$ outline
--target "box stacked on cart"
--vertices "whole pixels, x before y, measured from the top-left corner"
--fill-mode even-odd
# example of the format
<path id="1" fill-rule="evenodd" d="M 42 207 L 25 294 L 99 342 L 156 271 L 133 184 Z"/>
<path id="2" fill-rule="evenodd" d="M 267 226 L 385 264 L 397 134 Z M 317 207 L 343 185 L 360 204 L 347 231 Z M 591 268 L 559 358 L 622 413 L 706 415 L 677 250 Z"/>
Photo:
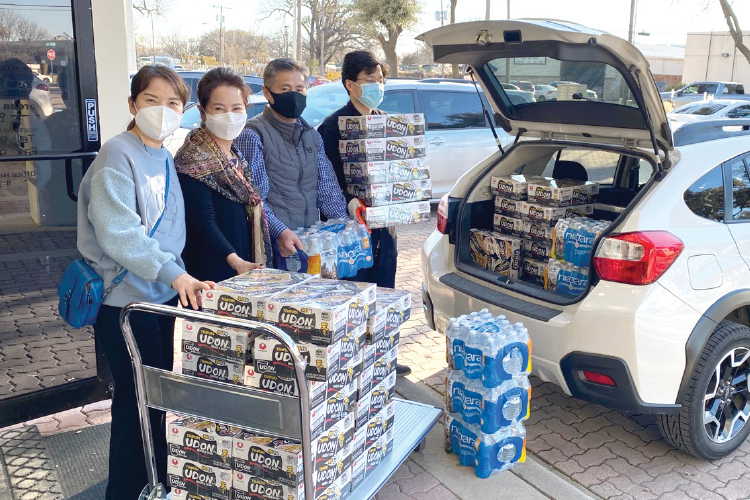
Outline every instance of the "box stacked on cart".
<path id="1" fill-rule="evenodd" d="M 449 368 L 446 375 L 446 400 L 445 443 L 446 451 L 458 455 L 460 464 L 473 466 L 478 477 L 487 478 L 492 472 L 504 470 L 525 459 L 525 431 L 522 421 L 529 417 L 530 386 L 529 382 L 531 343 L 528 332 L 521 323 L 512 324 L 503 316 L 494 317 L 486 309 L 452 320 L 446 330 L 446 349 Z"/>
<path id="2" fill-rule="evenodd" d="M 507 238 L 519 238 L 521 251 L 516 275 L 510 275 L 511 280 L 518 278 L 544 287 L 547 267 L 553 252 L 553 233 L 557 221 L 566 218 L 591 216 L 599 190 L 598 183 L 515 174 L 507 176 L 495 176 L 491 178 L 490 188 L 495 197 L 495 211 L 493 224 L 495 232 L 502 233 Z M 471 254 L 473 261 L 497 273 L 497 266 L 492 266 L 493 261 L 480 249 L 472 247 Z M 505 267 L 501 267 L 500 274 L 504 275 Z"/>
<path id="3" fill-rule="evenodd" d="M 356 116 L 344 116 L 339 118 L 339 129 L 342 137 L 339 148 L 349 193 L 360 200 L 368 207 L 365 211 L 364 218 L 370 228 L 376 228 L 421 222 L 429 219 L 430 211 L 428 200 L 432 198 L 432 186 L 426 158 L 425 122 L 422 113 Z"/>

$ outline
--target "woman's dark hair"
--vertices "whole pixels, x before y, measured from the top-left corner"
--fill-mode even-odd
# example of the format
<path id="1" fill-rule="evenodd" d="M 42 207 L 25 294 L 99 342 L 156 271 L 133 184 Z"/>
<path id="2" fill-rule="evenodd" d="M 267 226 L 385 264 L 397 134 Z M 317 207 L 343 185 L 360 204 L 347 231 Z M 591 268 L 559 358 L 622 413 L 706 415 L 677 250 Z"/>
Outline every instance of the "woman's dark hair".
<path id="1" fill-rule="evenodd" d="M 379 61 L 372 52 L 364 50 L 353 51 L 346 54 L 343 61 L 341 77 L 342 83 L 346 88 L 346 80 L 357 81 L 358 76 L 363 70 L 369 74 L 376 71 L 377 67 L 381 68 L 384 78 L 387 76 L 389 69 L 388 65 Z"/>
<path id="2" fill-rule="evenodd" d="M 133 77 L 131 81 L 130 93 L 130 97 L 134 102 L 138 95 L 146 89 L 155 78 L 161 78 L 169 82 L 184 106 L 188 100 L 189 94 L 189 89 L 182 78 L 173 70 L 163 65 L 147 65 L 142 67 Z M 127 130 L 131 130 L 135 125 L 135 120 L 132 120 L 128 126 Z"/>
<path id="3" fill-rule="evenodd" d="M 219 86 L 225 85 L 237 88 L 241 94 L 243 102 L 247 105 L 248 100 L 250 93 L 250 89 L 245 83 L 243 78 L 235 71 L 230 68 L 224 67 L 220 67 L 208 71 L 200 80 L 197 86 L 197 96 L 199 104 L 205 109 L 212 93 Z"/>

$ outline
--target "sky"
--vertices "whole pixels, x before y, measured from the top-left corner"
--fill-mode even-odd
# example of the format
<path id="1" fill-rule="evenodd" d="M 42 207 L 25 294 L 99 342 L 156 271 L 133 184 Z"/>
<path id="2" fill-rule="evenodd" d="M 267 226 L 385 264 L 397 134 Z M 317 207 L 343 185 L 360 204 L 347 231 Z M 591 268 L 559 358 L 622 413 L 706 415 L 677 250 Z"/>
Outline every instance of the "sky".
<path id="1" fill-rule="evenodd" d="M 635 36 L 638 44 L 685 44 L 687 32 L 728 31 L 718 0 L 641 0 L 637 3 L 636 32 L 648 32 L 651 36 Z M 172 0 L 172 7 L 166 19 L 154 21 L 157 37 L 160 27 L 177 26 L 183 31 L 200 34 L 218 27 L 218 9 L 212 5 L 223 5 L 231 9 L 225 11 L 225 25 L 229 28 L 242 28 L 269 33 L 289 24 L 291 33 L 292 18 L 275 17 L 262 21 L 265 16 L 263 10 L 274 4 L 274 0 Z M 509 0 L 511 18 L 535 18 L 564 19 L 606 31 L 627 39 L 631 0 L 607 0 L 603 1 L 583 0 Z M 441 10 L 441 0 L 421 0 L 423 11 L 418 27 L 402 34 L 399 40 L 399 54 L 409 53 L 416 49 L 415 36 L 441 25 L 435 14 Z M 456 14 L 458 22 L 484 19 L 486 0 L 458 0 Z M 734 0 L 734 7 L 741 26 L 750 34 L 750 2 L 743 0 Z M 506 4 L 505 0 L 491 0 L 491 19 L 506 19 Z M 151 26 L 137 12 L 134 16 L 142 31 L 150 33 Z M 449 10 L 451 0 L 443 0 L 443 10 Z M 706 3 L 710 6 L 707 11 L 701 10 Z"/>
<path id="2" fill-rule="evenodd" d="M 224 13 L 226 27 L 247 29 L 268 35 L 288 24 L 291 32 L 292 19 L 277 16 L 266 19 L 265 11 L 281 0 L 171 0 L 171 7 L 166 16 L 153 18 L 157 39 L 160 31 L 176 29 L 191 37 L 198 37 L 203 33 L 218 28 L 218 9 L 213 5 L 223 5 L 228 8 Z M 651 36 L 636 36 L 637 44 L 685 44 L 687 32 L 728 31 L 718 0 L 638 0 L 636 32 L 648 32 Z M 509 0 L 511 18 L 535 18 L 564 19 L 606 31 L 615 35 L 627 38 L 631 0 Z M 71 30 L 69 17 L 60 15 L 61 11 L 69 9 L 70 0 L 0 0 L 0 8 L 13 8 L 21 13 L 32 12 L 35 19 L 55 34 Z M 399 40 L 399 54 L 413 52 L 416 48 L 415 35 L 440 26 L 435 14 L 441 10 L 441 0 L 421 0 L 423 12 L 418 26 L 402 34 Z M 457 22 L 484 19 L 485 0 L 457 0 Z M 746 33 L 750 33 L 750 0 L 734 0 L 735 13 Z M 506 0 L 491 0 L 491 19 L 506 19 Z M 134 11 L 134 19 L 140 32 L 145 35 L 151 35 L 151 21 Z M 443 9 L 448 11 L 450 0 L 443 0 Z M 50 7 L 30 7 L 31 3 Z M 705 12 L 702 7 L 708 4 L 709 8 Z"/>

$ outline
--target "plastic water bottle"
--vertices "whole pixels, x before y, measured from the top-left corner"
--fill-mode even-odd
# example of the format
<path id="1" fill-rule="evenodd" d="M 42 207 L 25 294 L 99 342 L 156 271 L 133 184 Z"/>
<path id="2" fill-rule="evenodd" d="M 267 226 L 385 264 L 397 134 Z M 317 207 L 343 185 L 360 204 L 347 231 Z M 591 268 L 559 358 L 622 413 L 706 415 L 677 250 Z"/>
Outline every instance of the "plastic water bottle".
<path id="1" fill-rule="evenodd" d="M 505 470 L 510 468 L 516 463 L 525 461 L 526 430 L 522 423 L 518 422 L 493 434 L 480 434 L 477 439 L 477 446 L 475 454 L 475 474 L 481 478 L 487 478 L 494 472 Z"/>
<path id="2" fill-rule="evenodd" d="M 321 277 L 331 279 L 339 279 L 338 266 L 338 250 L 337 237 L 334 233 L 326 232 L 321 232 L 320 234 L 322 247 L 321 254 Z"/>
<path id="3" fill-rule="evenodd" d="M 353 240 L 349 231 L 343 229 L 338 234 L 338 271 L 339 277 L 350 277 L 354 275 L 354 263 L 351 256 Z"/>
<path id="4" fill-rule="evenodd" d="M 455 418 L 450 415 L 446 415 L 445 423 L 446 443 L 446 451 L 458 455 L 459 464 L 467 466 L 474 466 L 476 459 L 476 452 L 475 448 L 478 444 L 479 431 L 478 427 L 465 425 L 460 420 Z"/>
<path id="5" fill-rule="evenodd" d="M 472 325 L 467 325 L 469 331 L 465 342 L 464 355 L 464 362 L 463 373 L 467 379 L 481 379 L 482 373 L 483 341 L 485 336 L 473 328 Z"/>
<path id="6" fill-rule="evenodd" d="M 320 235 L 316 233 L 306 236 L 306 243 L 304 246 L 304 250 L 307 255 L 308 261 L 308 265 L 307 274 L 321 274 L 321 261 L 322 243 Z"/>
<path id="7" fill-rule="evenodd" d="M 564 260 L 567 262 L 572 263 L 574 258 L 576 245 L 577 244 L 582 222 L 576 220 L 571 222 L 568 228 L 565 232 L 564 241 Z"/>
<path id="8" fill-rule="evenodd" d="M 373 255 L 370 236 L 366 226 L 362 224 L 356 224 L 356 232 L 362 253 L 362 263 L 361 268 L 371 268 L 373 264 Z"/>
<path id="9" fill-rule="evenodd" d="M 477 380 L 470 380 L 464 377 L 461 372 L 455 371 L 450 371 L 447 375 L 446 408 L 448 412 L 453 412 L 461 415 L 463 421 L 472 424 L 481 424 L 483 417 L 482 415 L 483 411 L 482 405 L 484 393 L 481 383 Z"/>
<path id="10" fill-rule="evenodd" d="M 493 434 L 504 428 L 528 418 L 531 387 L 527 377 L 519 377 L 507 381 L 493 389 L 483 388 L 481 407 L 481 419 L 478 423 L 485 434 Z"/>
<path id="11" fill-rule="evenodd" d="M 521 323 L 513 325 L 506 325 L 503 332 L 493 337 L 482 363 L 482 384 L 488 388 L 494 388 L 515 377 L 528 375 L 530 371 L 531 340 L 525 327 Z"/>

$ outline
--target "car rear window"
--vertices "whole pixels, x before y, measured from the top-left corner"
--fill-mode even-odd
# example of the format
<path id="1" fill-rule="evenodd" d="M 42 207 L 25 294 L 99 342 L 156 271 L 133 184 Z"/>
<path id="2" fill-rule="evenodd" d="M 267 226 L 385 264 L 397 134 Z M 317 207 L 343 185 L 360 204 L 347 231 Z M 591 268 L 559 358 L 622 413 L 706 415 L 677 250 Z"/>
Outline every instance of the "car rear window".
<path id="1" fill-rule="evenodd" d="M 563 149 L 560 154 L 559 161 L 570 161 L 580 163 L 586 170 L 588 176 L 588 180 L 597 182 L 601 184 L 612 184 L 620 156 L 619 154 L 606 151 L 593 150 L 589 149 Z M 554 166 L 558 160 L 557 155 L 553 155 L 550 159 L 542 175 L 548 177 L 552 177 Z"/>
<path id="2" fill-rule="evenodd" d="M 724 218 L 724 191 L 722 170 L 721 166 L 717 166 L 699 179 L 684 193 L 684 200 L 689 209 L 698 216 L 707 219 L 721 222 Z"/>
<path id="3" fill-rule="evenodd" d="M 674 114 L 700 115 L 705 116 L 713 114 L 725 108 L 727 104 L 723 104 L 716 102 L 712 102 L 708 103 L 698 103 L 678 108 L 673 111 Z"/>

